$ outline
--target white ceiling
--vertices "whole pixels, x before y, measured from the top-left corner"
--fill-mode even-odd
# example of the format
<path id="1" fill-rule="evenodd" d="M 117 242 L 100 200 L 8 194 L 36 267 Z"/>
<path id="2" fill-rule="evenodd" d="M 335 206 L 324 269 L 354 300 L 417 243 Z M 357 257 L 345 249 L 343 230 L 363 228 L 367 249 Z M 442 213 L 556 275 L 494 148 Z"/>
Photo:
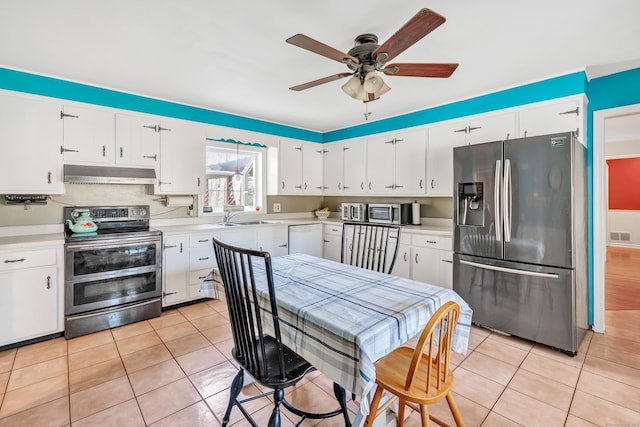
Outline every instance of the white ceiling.
<path id="1" fill-rule="evenodd" d="M 368 106 L 373 121 L 586 69 L 589 77 L 640 66 L 640 0 L 439 0 L 367 1 L 239 0 L 231 1 L 199 0 L 0 0 L 0 66 L 22 70 L 322 132 L 363 123 L 365 104 L 347 97 L 339 88 L 346 78 L 300 92 L 289 91 L 288 87 L 349 70 L 344 65 L 286 43 L 285 39 L 299 32 L 345 52 L 352 48 L 354 36 L 364 33 L 375 33 L 383 43 L 421 8 L 428 7 L 448 18 L 446 23 L 394 59 L 398 62 L 458 62 L 460 66 L 450 79 L 384 77 L 392 90 Z"/>

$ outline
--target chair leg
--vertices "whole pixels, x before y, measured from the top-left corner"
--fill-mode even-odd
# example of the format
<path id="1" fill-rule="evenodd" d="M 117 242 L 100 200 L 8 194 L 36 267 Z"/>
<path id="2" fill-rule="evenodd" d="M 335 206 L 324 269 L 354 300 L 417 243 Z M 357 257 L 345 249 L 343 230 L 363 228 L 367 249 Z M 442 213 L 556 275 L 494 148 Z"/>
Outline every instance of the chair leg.
<path id="1" fill-rule="evenodd" d="M 284 391 L 281 389 L 276 389 L 273 394 L 274 400 L 274 408 L 272 412 L 271 416 L 269 420 L 268 427 L 281 427 L 281 418 L 280 405 L 283 400 L 284 396 Z"/>
<path id="2" fill-rule="evenodd" d="M 244 372 L 241 368 L 234 378 L 231 385 L 230 389 L 230 393 L 229 402 L 226 410 L 223 419 L 222 427 L 226 427 L 229 422 L 231 411 L 242 389 L 244 381 Z"/>
<path id="3" fill-rule="evenodd" d="M 454 400 L 453 396 L 451 392 L 450 392 L 446 395 L 446 399 L 449 407 L 451 411 L 457 426 L 460 427 L 464 427 L 464 424 L 465 425 L 460 412 Z"/>
<path id="4" fill-rule="evenodd" d="M 421 423 L 422 427 L 429 427 L 430 425 L 429 415 L 428 406 L 424 404 L 423 403 L 420 407 Z"/>
<path id="5" fill-rule="evenodd" d="M 405 408 L 406 404 L 405 400 L 399 398 L 398 403 L 397 422 L 397 426 L 399 427 L 403 427 L 404 423 L 405 413 Z"/>
<path id="6" fill-rule="evenodd" d="M 348 414 L 346 403 L 346 394 L 344 388 L 338 384 L 334 382 L 333 390 L 334 388 L 334 394 L 339 404 L 342 411 L 345 422 L 345 427 L 351 427 L 351 423 Z"/>
<path id="7" fill-rule="evenodd" d="M 365 421 L 364 427 L 372 427 L 376 417 L 376 414 L 382 394 L 384 388 L 377 386 L 375 393 L 370 405 L 370 411 Z"/>

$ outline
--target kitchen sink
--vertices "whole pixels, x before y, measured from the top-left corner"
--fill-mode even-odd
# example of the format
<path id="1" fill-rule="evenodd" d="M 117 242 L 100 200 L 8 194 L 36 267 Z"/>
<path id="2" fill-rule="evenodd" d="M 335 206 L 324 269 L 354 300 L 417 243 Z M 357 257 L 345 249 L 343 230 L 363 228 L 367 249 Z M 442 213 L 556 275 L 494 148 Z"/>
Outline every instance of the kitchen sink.
<path id="1" fill-rule="evenodd" d="M 264 220 L 259 220 L 255 221 L 237 222 L 230 224 L 241 225 L 250 225 L 269 224 L 276 224 L 280 222 L 278 221 Z"/>
<path id="2" fill-rule="evenodd" d="M 242 224 L 234 223 L 230 223 L 226 222 L 228 223 L 218 223 L 214 225 L 226 227 L 237 226 L 241 225 Z"/>

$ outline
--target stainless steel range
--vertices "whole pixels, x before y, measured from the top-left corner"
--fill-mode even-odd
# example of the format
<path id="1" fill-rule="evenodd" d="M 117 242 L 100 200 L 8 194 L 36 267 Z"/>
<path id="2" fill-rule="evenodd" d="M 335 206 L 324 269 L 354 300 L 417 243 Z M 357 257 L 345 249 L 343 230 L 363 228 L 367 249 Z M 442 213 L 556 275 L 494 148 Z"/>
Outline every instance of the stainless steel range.
<path id="1" fill-rule="evenodd" d="M 90 207 L 64 207 L 65 231 L 65 335 L 67 339 L 161 315 L 161 265 L 162 261 L 161 232 L 149 228 L 149 206 L 129 206 L 107 207 L 94 206 Z M 96 232 L 73 233 L 67 224 L 69 219 L 73 224 L 79 215 L 78 209 L 87 209 L 97 228 Z"/>

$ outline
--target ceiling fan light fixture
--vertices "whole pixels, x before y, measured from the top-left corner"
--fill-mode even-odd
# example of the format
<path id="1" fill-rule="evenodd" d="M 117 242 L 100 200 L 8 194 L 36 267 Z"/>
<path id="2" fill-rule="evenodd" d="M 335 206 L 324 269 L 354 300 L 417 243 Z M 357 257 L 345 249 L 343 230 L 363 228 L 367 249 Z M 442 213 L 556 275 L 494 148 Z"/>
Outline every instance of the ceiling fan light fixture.
<path id="1" fill-rule="evenodd" d="M 362 90 L 360 79 L 356 76 L 352 76 L 341 88 L 346 94 L 355 99 L 358 99 L 359 92 Z"/>
<path id="2" fill-rule="evenodd" d="M 371 71 L 366 74 L 362 85 L 364 89 L 367 93 L 375 93 L 381 90 L 385 84 L 381 76 L 378 75 L 375 71 Z"/>

